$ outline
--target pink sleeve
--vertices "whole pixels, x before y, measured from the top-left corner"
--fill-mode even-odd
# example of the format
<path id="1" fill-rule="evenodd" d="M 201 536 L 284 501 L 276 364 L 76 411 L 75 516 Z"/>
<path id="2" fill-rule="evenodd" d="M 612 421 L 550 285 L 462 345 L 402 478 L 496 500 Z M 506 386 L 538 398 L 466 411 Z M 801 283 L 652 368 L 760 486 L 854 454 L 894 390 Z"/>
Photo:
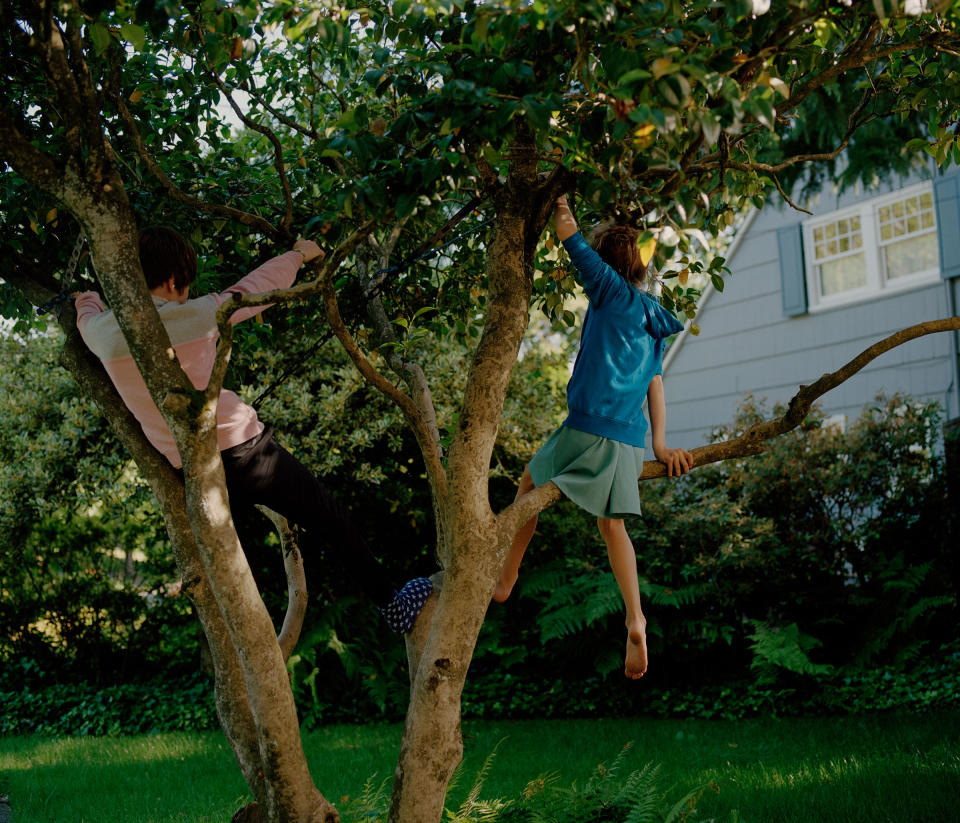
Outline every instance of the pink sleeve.
<path id="1" fill-rule="evenodd" d="M 303 255 L 296 251 L 290 251 L 266 262 L 218 295 L 214 296 L 219 306 L 231 298 L 234 293 L 248 295 L 261 293 L 277 289 L 289 288 L 295 281 L 297 272 L 303 261 Z M 234 325 L 257 314 L 273 304 L 265 304 L 261 306 L 241 309 L 232 315 L 230 322 Z"/>
<path id="2" fill-rule="evenodd" d="M 105 308 L 100 297 L 96 292 L 91 291 L 87 291 L 78 294 L 75 299 L 75 306 L 77 314 L 76 325 L 82 336 L 85 328 L 91 318 L 105 311 Z"/>

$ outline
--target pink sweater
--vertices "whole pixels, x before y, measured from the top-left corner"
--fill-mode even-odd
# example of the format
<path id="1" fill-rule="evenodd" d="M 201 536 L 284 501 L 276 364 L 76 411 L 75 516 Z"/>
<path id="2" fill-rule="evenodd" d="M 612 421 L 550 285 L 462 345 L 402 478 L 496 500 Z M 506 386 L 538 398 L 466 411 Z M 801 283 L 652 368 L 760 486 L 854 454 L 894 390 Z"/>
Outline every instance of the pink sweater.
<path id="1" fill-rule="evenodd" d="M 254 294 L 292 286 L 304 257 L 298 252 L 291 251 L 268 261 L 221 293 L 188 300 L 182 304 L 157 297 L 152 297 L 182 367 L 196 389 L 201 390 L 208 386 L 219 334 L 216 323 L 216 311 L 233 293 Z M 183 465 L 172 435 L 149 393 L 129 350 L 113 311 L 105 310 L 99 294 L 85 291 L 76 297 L 77 325 L 84 342 L 101 361 L 124 402 L 140 423 L 147 438 L 177 468 Z M 221 390 L 216 416 L 218 444 L 221 450 L 237 445 L 259 434 L 264 428 L 253 408 L 247 405 L 232 391 Z M 266 307 L 239 309 L 232 317 L 233 324 L 254 316 Z"/>

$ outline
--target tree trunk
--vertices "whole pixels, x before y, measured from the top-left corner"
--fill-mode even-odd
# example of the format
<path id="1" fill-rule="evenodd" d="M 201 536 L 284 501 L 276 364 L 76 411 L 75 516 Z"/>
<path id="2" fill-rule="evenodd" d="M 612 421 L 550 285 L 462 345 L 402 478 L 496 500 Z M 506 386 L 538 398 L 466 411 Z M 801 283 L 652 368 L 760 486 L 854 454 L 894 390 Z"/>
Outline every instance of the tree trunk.
<path id="1" fill-rule="evenodd" d="M 389 819 L 398 823 L 430 823 L 441 820 L 447 784 L 462 755 L 460 704 L 465 678 L 503 560 L 498 550 L 503 543 L 488 497 L 489 464 L 509 379 L 527 323 L 532 277 L 526 241 L 527 224 L 522 214 L 508 209 L 496 222 L 486 264 L 490 284 L 488 317 L 470 369 L 457 433 L 449 453 L 447 493 L 441 502 L 444 541 L 439 552 L 444 568 L 442 586 L 415 672 L 395 779 Z"/>

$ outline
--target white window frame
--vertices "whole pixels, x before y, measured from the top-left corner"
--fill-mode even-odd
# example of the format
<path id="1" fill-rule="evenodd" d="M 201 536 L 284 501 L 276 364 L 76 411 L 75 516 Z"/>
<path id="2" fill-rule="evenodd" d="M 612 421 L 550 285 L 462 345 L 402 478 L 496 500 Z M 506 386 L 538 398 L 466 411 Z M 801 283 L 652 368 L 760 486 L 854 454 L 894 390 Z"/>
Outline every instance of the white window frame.
<path id="1" fill-rule="evenodd" d="M 822 215 L 804 222 L 803 233 L 805 270 L 810 311 L 826 310 L 937 282 L 940 278 L 940 262 L 936 267 L 887 280 L 883 273 L 878 214 L 881 207 L 914 196 L 930 194 L 934 204 L 934 223 L 931 231 L 935 239 L 939 229 L 936 218 L 936 202 L 932 182 L 923 182 Z M 814 229 L 852 217 L 860 217 L 862 244 L 866 268 L 866 282 L 863 286 L 831 295 L 822 295 L 820 279 L 817 275 L 813 235 Z"/>

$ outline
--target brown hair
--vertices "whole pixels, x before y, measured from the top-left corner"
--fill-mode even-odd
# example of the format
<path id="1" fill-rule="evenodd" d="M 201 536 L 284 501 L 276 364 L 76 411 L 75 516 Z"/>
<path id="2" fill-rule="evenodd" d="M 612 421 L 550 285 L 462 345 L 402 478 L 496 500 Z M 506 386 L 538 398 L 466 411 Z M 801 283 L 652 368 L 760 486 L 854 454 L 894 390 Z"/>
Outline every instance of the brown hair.
<path id="1" fill-rule="evenodd" d="M 627 281 L 637 287 L 642 286 L 647 276 L 646 266 L 642 263 L 637 242 L 640 232 L 629 226 L 606 223 L 601 223 L 594 228 L 590 235 L 589 242 L 603 260 Z"/>
<path id="2" fill-rule="evenodd" d="M 150 226 L 139 231 L 139 252 L 141 264 L 149 290 L 165 284 L 172 276 L 176 290 L 181 291 L 193 283 L 197 275 L 198 266 L 196 253 L 188 240 L 176 230 L 165 226 Z"/>

